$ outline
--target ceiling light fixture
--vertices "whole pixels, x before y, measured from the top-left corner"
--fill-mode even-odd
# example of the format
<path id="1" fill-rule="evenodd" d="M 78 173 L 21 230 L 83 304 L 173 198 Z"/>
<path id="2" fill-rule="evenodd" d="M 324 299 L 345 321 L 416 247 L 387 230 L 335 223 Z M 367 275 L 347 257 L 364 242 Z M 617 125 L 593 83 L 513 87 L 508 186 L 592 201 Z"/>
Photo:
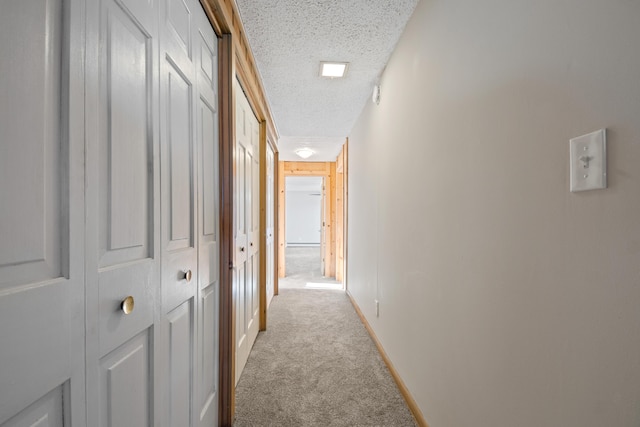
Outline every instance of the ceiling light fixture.
<path id="1" fill-rule="evenodd" d="M 324 60 L 321 64 L 321 70 L 320 74 L 322 77 L 333 78 L 340 78 L 345 76 L 349 64 L 346 62 L 324 62 Z"/>
<path id="2" fill-rule="evenodd" d="M 302 148 L 295 150 L 295 153 L 300 157 L 304 159 L 306 159 L 313 155 L 314 153 L 314 151 L 309 148 L 305 147 L 303 148 Z"/>

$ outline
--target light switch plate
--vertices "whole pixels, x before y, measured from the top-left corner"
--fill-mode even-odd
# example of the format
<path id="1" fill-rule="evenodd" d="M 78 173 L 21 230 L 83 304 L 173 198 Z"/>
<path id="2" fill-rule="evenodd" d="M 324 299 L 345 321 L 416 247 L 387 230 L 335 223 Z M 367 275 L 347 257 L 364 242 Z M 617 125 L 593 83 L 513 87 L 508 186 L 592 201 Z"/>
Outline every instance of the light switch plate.
<path id="1" fill-rule="evenodd" d="M 606 129 L 599 130 L 570 140 L 570 191 L 575 192 L 598 189 L 603 189 L 607 187 L 606 170 Z"/>

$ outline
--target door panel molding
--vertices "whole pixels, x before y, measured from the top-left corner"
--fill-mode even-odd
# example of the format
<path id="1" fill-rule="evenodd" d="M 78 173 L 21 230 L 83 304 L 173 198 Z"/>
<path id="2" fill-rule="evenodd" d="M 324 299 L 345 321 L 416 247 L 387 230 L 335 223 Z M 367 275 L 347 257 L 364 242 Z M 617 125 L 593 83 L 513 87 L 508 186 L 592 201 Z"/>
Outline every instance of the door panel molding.
<path id="1" fill-rule="evenodd" d="M 151 415 L 150 411 L 151 407 L 150 403 L 153 387 L 151 381 L 151 354 L 149 341 L 150 337 L 149 331 L 145 330 L 121 346 L 104 357 L 100 362 L 100 380 L 101 396 L 99 425 L 104 427 L 120 425 L 143 426 L 150 425 Z"/>
<path id="2" fill-rule="evenodd" d="M 69 409 L 64 406 L 65 399 L 68 399 L 68 391 L 69 383 L 66 382 L 52 390 L 3 424 L 2 427 L 19 427 L 23 426 L 42 427 L 65 427 L 64 421 L 68 414 L 64 413 Z"/>

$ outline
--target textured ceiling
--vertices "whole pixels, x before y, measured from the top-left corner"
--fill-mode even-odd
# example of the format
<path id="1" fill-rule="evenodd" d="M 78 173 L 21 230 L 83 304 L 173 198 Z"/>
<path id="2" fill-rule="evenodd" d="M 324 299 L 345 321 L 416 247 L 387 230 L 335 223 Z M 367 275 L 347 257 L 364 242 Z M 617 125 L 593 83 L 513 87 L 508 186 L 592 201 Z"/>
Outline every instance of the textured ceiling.
<path id="1" fill-rule="evenodd" d="M 285 160 L 300 160 L 293 152 L 297 147 L 308 146 L 318 152 L 307 161 L 329 161 L 334 160 L 366 102 L 370 99 L 373 88 L 418 1 L 414 0 L 236 0 L 247 36 L 257 64 L 280 136 L 280 159 Z M 341 79 L 327 79 L 319 76 L 320 61 L 350 62 L 346 77 Z"/>

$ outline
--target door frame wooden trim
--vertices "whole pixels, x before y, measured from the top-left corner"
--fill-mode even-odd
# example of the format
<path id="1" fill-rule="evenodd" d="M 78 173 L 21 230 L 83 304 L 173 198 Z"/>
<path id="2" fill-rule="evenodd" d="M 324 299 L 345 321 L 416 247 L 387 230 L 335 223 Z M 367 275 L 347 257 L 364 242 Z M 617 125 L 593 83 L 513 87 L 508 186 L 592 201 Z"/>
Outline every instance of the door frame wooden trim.
<path id="1" fill-rule="evenodd" d="M 343 253 L 343 280 L 342 282 L 345 290 L 348 290 L 348 222 L 349 214 L 348 216 L 349 208 L 349 161 L 349 140 L 348 137 L 342 149 L 343 161 L 343 239 L 343 245 L 342 249 Z"/>
<path id="2" fill-rule="evenodd" d="M 336 160 L 336 221 L 335 225 L 336 237 L 336 280 L 342 282 L 344 278 L 344 196 L 344 173 L 345 169 L 344 164 L 344 146 Z"/>
<path id="3" fill-rule="evenodd" d="M 220 303 L 219 358 L 219 425 L 224 426 L 232 426 L 235 410 L 235 311 L 233 297 L 232 268 L 233 240 L 233 207 L 234 145 L 235 137 L 234 114 L 234 90 L 235 68 L 233 40 L 231 34 L 224 34 L 219 42 L 219 84 L 220 106 Z"/>
<path id="4" fill-rule="evenodd" d="M 267 326 L 267 297 L 266 293 L 267 271 L 267 238 L 266 234 L 267 222 L 267 212 L 266 207 L 268 174 L 267 155 L 268 144 L 267 137 L 267 129 L 266 122 L 260 122 L 259 151 L 259 205 L 260 212 L 259 225 L 259 252 L 259 329 L 261 331 L 265 331 Z"/>
<path id="5" fill-rule="evenodd" d="M 282 179 L 280 175 L 280 169 L 279 152 L 274 149 L 274 198 L 273 202 L 274 216 L 274 264 L 272 273 L 274 282 L 274 296 L 279 295 L 279 268 L 278 263 L 279 255 L 282 251 L 279 244 L 280 240 L 280 215 L 279 211 L 280 199 L 280 183 Z"/>
<path id="6" fill-rule="evenodd" d="M 209 1 L 205 0 L 199 0 L 199 2 L 203 8 L 208 19 L 214 31 L 218 38 L 224 33 L 225 33 L 222 28 L 219 20 L 217 19 L 213 5 Z"/>

